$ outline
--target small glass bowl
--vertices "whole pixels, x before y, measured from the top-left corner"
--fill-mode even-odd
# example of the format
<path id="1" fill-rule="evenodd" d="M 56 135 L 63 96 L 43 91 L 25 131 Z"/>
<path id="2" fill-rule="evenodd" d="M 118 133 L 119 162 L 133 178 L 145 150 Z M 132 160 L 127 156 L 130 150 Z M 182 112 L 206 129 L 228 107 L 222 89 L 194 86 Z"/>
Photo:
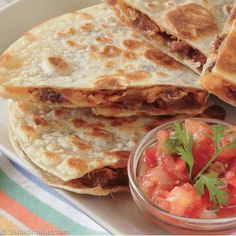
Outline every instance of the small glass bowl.
<path id="1" fill-rule="evenodd" d="M 236 232 L 236 215 L 232 217 L 212 219 L 205 219 L 191 218 L 183 217 L 171 214 L 161 208 L 157 206 L 148 199 L 142 191 L 137 180 L 137 176 L 140 170 L 140 166 L 139 163 L 141 158 L 143 158 L 143 154 L 146 148 L 156 143 L 156 135 L 158 131 L 162 130 L 173 131 L 173 124 L 177 122 L 183 123 L 185 120 L 183 119 L 170 122 L 162 125 L 154 129 L 147 134 L 136 146 L 131 153 L 128 165 L 128 173 L 131 193 L 134 200 L 139 207 L 146 215 L 148 217 L 157 224 L 172 232 L 182 234 L 231 234 Z M 230 127 L 231 125 L 225 122 L 220 121 L 215 119 L 193 118 L 193 120 L 203 121 L 211 125 L 214 124 L 220 124 L 226 127 Z"/>

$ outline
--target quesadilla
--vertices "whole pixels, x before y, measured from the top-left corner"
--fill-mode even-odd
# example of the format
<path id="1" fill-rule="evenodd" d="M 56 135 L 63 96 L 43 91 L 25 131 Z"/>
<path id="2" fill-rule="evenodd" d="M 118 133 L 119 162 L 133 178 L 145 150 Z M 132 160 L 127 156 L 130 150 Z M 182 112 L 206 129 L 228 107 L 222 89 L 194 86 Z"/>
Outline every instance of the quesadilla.
<path id="1" fill-rule="evenodd" d="M 106 195 L 113 192 L 127 190 L 128 184 L 127 168 L 127 163 L 130 152 L 139 140 L 152 129 L 166 122 L 187 117 L 182 115 L 172 116 L 137 117 L 121 118 L 107 118 L 99 116 L 94 116 L 89 109 L 40 107 L 32 104 L 22 103 L 12 103 L 9 109 L 10 131 L 10 140 L 18 155 L 34 168 L 44 180 L 52 186 L 66 189 L 73 192 L 97 195 Z M 202 116 L 209 117 L 225 118 L 225 111 L 216 106 L 212 108 L 208 108 Z"/>
<path id="2" fill-rule="evenodd" d="M 14 135 L 14 127 L 10 127 L 9 130 L 9 136 L 11 143 L 14 148 L 14 149 L 17 154 L 34 172 L 47 184 L 52 187 L 62 189 L 76 193 L 81 194 L 88 194 L 98 196 L 103 196 L 107 195 L 111 193 L 128 191 L 128 186 L 119 186 L 108 189 L 105 189 L 100 186 L 94 187 L 89 187 L 85 185 L 77 185 L 79 184 L 72 185 L 65 182 L 55 176 L 40 168 L 31 161 L 31 160 L 24 152 L 21 148 L 17 140 Z"/>
<path id="3" fill-rule="evenodd" d="M 208 59 L 207 63 L 204 67 L 204 70 L 201 77 L 201 83 L 204 88 L 215 95 L 231 105 L 236 106 L 236 7 L 234 7 L 230 16 L 226 23 L 223 31 L 221 34 L 217 35 L 212 52 Z"/>
<path id="4" fill-rule="evenodd" d="M 168 107 L 172 114 L 181 113 L 201 113 L 207 102 L 208 94 L 199 84 L 197 75 L 174 60 L 145 42 L 130 28 L 120 23 L 112 10 L 102 4 L 58 17 L 40 25 L 28 32 L 8 49 L 3 54 L 0 58 L 0 94 L 5 97 L 20 101 L 34 102 L 46 105 L 57 105 L 71 107 L 93 107 L 118 105 L 130 106 L 135 105 L 159 107 L 159 114 L 164 114 Z"/>
<path id="5" fill-rule="evenodd" d="M 194 0 L 145 0 L 107 0 L 108 3 L 113 6 L 118 17 L 126 24 L 141 32 L 147 40 L 155 46 L 159 48 L 164 52 L 190 68 L 199 75 L 210 51 L 210 45 L 214 39 L 215 35 L 221 31 L 225 21 L 232 7 L 233 0 Z"/>

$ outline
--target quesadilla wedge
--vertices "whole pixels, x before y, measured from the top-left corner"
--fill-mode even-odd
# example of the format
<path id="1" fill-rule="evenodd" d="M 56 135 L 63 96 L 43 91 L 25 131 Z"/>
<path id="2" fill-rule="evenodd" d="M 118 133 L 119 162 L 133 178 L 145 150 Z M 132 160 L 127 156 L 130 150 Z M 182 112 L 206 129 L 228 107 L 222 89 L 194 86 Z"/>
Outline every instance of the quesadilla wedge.
<path id="1" fill-rule="evenodd" d="M 232 6 L 233 1 L 229 0 L 206 0 L 150 0 L 144 1 L 142 0 L 107 0 L 107 2 L 111 4 L 115 10 L 117 15 L 123 22 L 141 32 L 147 40 L 155 46 L 159 48 L 164 52 L 190 68 L 199 75 L 210 51 L 210 44 L 214 39 L 215 35 L 221 31 Z"/>
<path id="2" fill-rule="evenodd" d="M 118 105 L 131 105 L 138 104 L 148 106 L 152 104 L 159 106 L 162 114 L 170 104 L 165 100 L 172 99 L 172 114 L 189 112 L 193 114 L 203 110 L 209 94 L 199 86 L 197 75 L 168 56 L 146 43 L 130 28 L 120 23 L 112 10 L 101 4 L 84 10 L 64 15 L 51 20 L 36 27 L 27 33 L 4 52 L 0 59 L 0 94 L 5 97 L 20 101 L 34 102 L 46 105 L 56 105 L 72 107 L 90 107 Z M 191 99 L 191 106 L 185 101 Z M 186 105 L 178 107 L 179 103 Z M 170 89 L 172 93 L 168 96 Z M 162 96 L 168 98 L 163 100 Z"/>
<path id="3" fill-rule="evenodd" d="M 214 45 L 212 52 L 209 57 L 207 63 L 204 67 L 204 70 L 201 76 L 201 83 L 204 88 L 226 102 L 236 107 L 236 7 L 234 7 L 230 16 L 225 25 L 223 32 L 217 36 Z"/>
<path id="4" fill-rule="evenodd" d="M 23 150 L 20 146 L 14 134 L 14 127 L 9 127 L 9 138 L 14 149 L 16 153 L 44 182 L 50 186 L 53 187 L 66 190 L 72 192 L 80 194 L 86 194 L 98 196 L 105 196 L 112 193 L 128 191 L 128 186 L 119 186 L 107 189 L 105 189 L 100 186 L 93 187 L 89 187 L 85 185 L 79 184 L 72 185 L 65 182 L 55 176 L 40 168 L 32 162 L 30 158 L 25 154 Z"/>
<path id="5" fill-rule="evenodd" d="M 27 163 L 36 168 L 45 181 L 52 186 L 63 188 L 73 192 L 97 195 L 106 195 L 113 192 L 126 190 L 128 185 L 128 179 L 126 167 L 129 155 L 131 150 L 135 145 L 147 132 L 163 123 L 187 117 L 182 115 L 172 116 L 137 117 L 121 118 L 107 118 L 99 116 L 95 116 L 87 109 L 38 107 L 32 104 L 22 103 L 12 103 L 9 108 L 10 134 L 10 140 L 18 155 L 24 159 Z M 206 110 L 202 116 L 209 117 L 225 118 L 225 111 L 220 108 L 216 106 Z"/>

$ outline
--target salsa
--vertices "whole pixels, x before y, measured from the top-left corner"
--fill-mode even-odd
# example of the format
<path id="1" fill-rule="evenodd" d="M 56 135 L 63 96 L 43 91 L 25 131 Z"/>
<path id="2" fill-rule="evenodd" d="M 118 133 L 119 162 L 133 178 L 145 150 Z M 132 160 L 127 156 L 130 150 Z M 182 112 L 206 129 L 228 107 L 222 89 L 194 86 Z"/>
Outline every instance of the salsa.
<path id="1" fill-rule="evenodd" d="M 194 119 L 188 119 L 183 122 L 174 123 L 173 129 L 164 129 L 157 132 L 156 137 L 156 142 L 145 150 L 141 159 L 140 168 L 138 179 L 140 187 L 148 199 L 156 205 L 171 214 L 192 218 L 218 218 L 236 215 L 236 133 L 233 126 L 227 126 L 219 124 L 210 124 Z"/>

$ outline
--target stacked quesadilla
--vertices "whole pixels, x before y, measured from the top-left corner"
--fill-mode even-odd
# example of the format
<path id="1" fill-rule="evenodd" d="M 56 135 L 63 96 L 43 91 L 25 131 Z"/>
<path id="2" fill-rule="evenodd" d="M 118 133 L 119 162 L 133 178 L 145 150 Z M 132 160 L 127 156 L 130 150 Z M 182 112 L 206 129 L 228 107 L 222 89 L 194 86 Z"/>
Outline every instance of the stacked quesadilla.
<path id="1" fill-rule="evenodd" d="M 10 125 L 10 139 L 18 155 L 28 163 L 49 185 L 69 190 L 75 192 L 96 195 L 106 195 L 110 193 L 126 190 L 128 185 L 128 180 L 126 167 L 130 152 L 137 142 L 141 138 L 151 129 L 165 122 L 180 118 L 199 116 L 224 118 L 224 111 L 218 107 L 209 108 L 208 93 L 198 84 L 199 76 L 192 71 L 144 40 L 139 34 L 130 27 L 121 23 L 112 10 L 105 5 L 101 4 L 83 10 L 57 17 L 36 27 L 27 33 L 4 52 L 0 59 L 0 96 L 14 100 L 9 107 Z"/>
<path id="2" fill-rule="evenodd" d="M 214 46 L 206 64 L 204 67 L 204 70 L 201 77 L 201 83 L 204 88 L 209 92 L 214 94 L 226 102 L 236 107 L 236 42 L 236 5 L 232 11 L 226 23 L 224 29 L 221 34 L 218 35 L 215 41 Z"/>
<path id="3" fill-rule="evenodd" d="M 146 40 L 162 50 L 164 52 L 190 68 L 197 73 L 200 74 L 204 64 L 205 64 L 211 48 L 210 45 L 213 41 L 217 33 L 221 32 L 225 21 L 231 9 L 233 1 L 231 0 L 219 0 L 215 1 L 211 0 L 194 0 L 145 0 L 107 0 L 114 8 L 118 17 L 126 24 L 139 31 L 144 36 Z"/>

